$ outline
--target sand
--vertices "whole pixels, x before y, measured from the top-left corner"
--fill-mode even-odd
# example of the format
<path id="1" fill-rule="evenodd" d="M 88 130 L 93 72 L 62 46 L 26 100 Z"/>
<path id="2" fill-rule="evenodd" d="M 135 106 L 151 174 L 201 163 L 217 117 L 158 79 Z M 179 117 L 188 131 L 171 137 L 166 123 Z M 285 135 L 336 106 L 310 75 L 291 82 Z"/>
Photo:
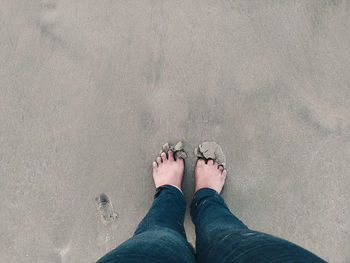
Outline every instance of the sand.
<path id="1" fill-rule="evenodd" d="M 203 142 L 197 146 L 194 151 L 194 155 L 198 158 L 199 158 L 207 160 L 211 159 L 218 163 L 219 167 L 221 165 L 224 169 L 226 166 L 226 158 L 220 145 L 219 145 L 215 142 Z"/>
<path id="2" fill-rule="evenodd" d="M 152 165 L 163 143 L 182 140 L 187 154 L 183 190 L 187 203 L 191 201 L 194 188 L 194 169 L 196 158 L 192 153 L 195 146 L 205 141 L 214 141 L 221 145 L 226 157 L 227 181 L 222 194 L 232 212 L 251 228 L 285 238 L 306 248 L 333 263 L 346 263 L 350 261 L 350 33 L 350 2 L 337 0 L 279 1 L 238 0 L 216 1 L 177 1 L 139 0 L 135 1 L 1 0 L 0 22 L 0 246 L 1 262 L 94 262 L 105 253 L 130 237 L 152 203 L 155 188 L 152 179 Z M 194 243 L 194 228 L 187 211 L 185 225 L 189 240 Z"/>

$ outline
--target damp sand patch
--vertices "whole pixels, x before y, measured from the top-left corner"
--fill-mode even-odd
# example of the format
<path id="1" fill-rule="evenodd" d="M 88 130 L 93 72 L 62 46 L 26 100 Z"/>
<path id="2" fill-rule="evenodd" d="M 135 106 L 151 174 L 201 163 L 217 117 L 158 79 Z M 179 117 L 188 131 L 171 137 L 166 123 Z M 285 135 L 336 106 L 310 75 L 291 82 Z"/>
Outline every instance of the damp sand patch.
<path id="1" fill-rule="evenodd" d="M 213 160 L 223 167 L 225 170 L 226 166 L 226 158 L 224 154 L 220 145 L 215 142 L 204 142 L 200 144 L 195 148 L 194 153 L 197 158 L 208 160 Z"/>
<path id="2" fill-rule="evenodd" d="M 99 211 L 100 217 L 101 220 L 104 225 L 112 223 L 117 220 L 118 216 L 118 214 L 114 209 L 109 197 L 105 194 L 103 193 L 96 197 L 95 199 L 98 211 Z"/>
<path id="3" fill-rule="evenodd" d="M 161 150 L 159 154 L 161 154 L 163 152 L 167 153 L 170 149 L 173 152 L 175 157 L 181 157 L 183 159 L 187 158 L 187 154 L 184 150 L 182 141 L 180 141 L 175 144 L 172 144 L 166 143 L 163 145 Z"/>

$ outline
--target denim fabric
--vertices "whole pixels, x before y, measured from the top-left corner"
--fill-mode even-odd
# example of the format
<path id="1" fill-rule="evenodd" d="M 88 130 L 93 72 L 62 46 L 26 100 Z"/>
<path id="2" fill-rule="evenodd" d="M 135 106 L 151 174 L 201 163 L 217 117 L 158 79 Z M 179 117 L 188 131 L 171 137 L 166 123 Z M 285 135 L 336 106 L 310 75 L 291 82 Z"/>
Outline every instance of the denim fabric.
<path id="1" fill-rule="evenodd" d="M 186 203 L 184 199 L 183 195 L 181 191 L 175 187 L 171 185 L 164 185 L 157 188 L 154 197 L 154 201 L 148 213 L 140 223 L 135 231 L 134 235 L 136 235 L 149 230 L 152 230 L 156 227 L 164 227 L 169 228 L 177 232 L 182 235 L 186 241 L 186 235 L 183 223 L 184 223 L 184 219 L 186 210 Z"/>
<path id="2" fill-rule="evenodd" d="M 314 254 L 288 241 L 266 234 L 250 230 L 236 217 L 231 213 L 221 196 L 214 190 L 207 188 L 197 191 L 193 198 L 191 205 L 191 216 L 196 228 L 196 254 L 187 241 L 183 224 L 186 206 L 182 193 L 174 187 L 169 185 L 165 185 L 156 189 L 155 199 L 149 211 L 135 231 L 134 236 L 100 259 L 97 263 L 133 262 L 137 263 L 142 262 L 150 263 L 169 262 L 180 262 L 191 263 L 195 262 L 206 263 L 212 262 L 223 263 L 229 262 L 248 263 L 283 262 L 287 263 L 296 262 L 326 262 Z"/>
<path id="3" fill-rule="evenodd" d="M 156 189 L 153 203 L 149 211 L 135 231 L 134 236 L 101 258 L 97 263 L 130 263 L 151 263 L 170 262 L 178 263 L 180 262 L 191 263 L 195 262 L 193 249 L 187 241 L 185 231 L 183 226 L 186 207 L 186 203 L 182 193 L 176 187 L 169 185 L 164 185 Z"/>
<path id="4" fill-rule="evenodd" d="M 203 188 L 196 192 L 191 203 L 191 216 L 196 228 L 196 261 L 201 263 L 214 262 L 226 263 L 230 262 L 245 263 L 253 263 L 257 262 L 261 263 L 274 262 L 294 263 L 313 262 L 326 262 L 308 251 L 290 242 L 270 235 L 250 230 L 236 217 L 230 211 L 225 203 L 223 198 L 214 190 L 207 188 Z"/>

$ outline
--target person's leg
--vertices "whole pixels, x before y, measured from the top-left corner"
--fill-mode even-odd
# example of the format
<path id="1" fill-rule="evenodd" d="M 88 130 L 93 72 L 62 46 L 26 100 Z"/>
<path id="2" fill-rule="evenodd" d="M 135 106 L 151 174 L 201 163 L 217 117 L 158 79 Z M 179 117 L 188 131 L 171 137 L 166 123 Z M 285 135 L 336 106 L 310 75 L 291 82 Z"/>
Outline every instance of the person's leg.
<path id="1" fill-rule="evenodd" d="M 123 243 L 100 259 L 97 263 L 132 262 L 157 262 L 183 262 L 194 263 L 194 253 L 192 248 L 187 241 L 183 224 L 184 220 L 186 205 L 181 189 L 181 185 L 184 167 L 184 161 L 180 158 L 175 159 L 172 152 L 170 151 L 167 158 L 166 154 L 162 153 L 161 157 L 157 157 L 157 162 L 153 162 L 153 177 L 157 188 L 152 206 L 147 214 L 140 223 L 135 232 L 133 237 Z"/>
<path id="2" fill-rule="evenodd" d="M 191 216 L 196 229 L 196 256 L 197 262 L 216 262 L 220 263 L 227 262 L 247 262 L 252 263 L 257 262 L 261 263 L 268 262 L 325 262 L 314 254 L 288 241 L 266 234 L 250 230 L 236 217 L 232 214 L 225 203 L 224 199 L 219 194 L 224 184 L 226 176 L 226 171 L 216 163 L 210 160 L 206 164 L 204 160 L 198 160 L 195 173 L 196 179 L 196 191 L 191 204 Z"/>

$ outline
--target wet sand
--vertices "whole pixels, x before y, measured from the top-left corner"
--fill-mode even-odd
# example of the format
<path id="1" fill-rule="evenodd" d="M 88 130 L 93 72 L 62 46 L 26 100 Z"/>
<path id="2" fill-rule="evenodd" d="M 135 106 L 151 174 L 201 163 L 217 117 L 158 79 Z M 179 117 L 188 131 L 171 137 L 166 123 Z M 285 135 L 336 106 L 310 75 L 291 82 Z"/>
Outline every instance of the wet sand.
<path id="1" fill-rule="evenodd" d="M 38 1 L 3 0 L 1 4 L 0 51 L 0 244 L 1 262 L 93 262 L 132 235 L 138 223 L 148 210 L 153 198 L 152 163 L 164 142 L 175 143 L 182 139 L 187 154 L 183 191 L 189 205 L 194 185 L 194 147 L 203 141 L 216 141 L 221 145 L 226 157 L 228 176 L 223 195 L 232 211 L 251 228 L 273 234 L 297 243 L 331 262 L 344 263 L 350 260 L 350 71 L 350 1 L 344 1 L 118 1 Z M 194 229 L 187 212 L 185 223 L 189 240 L 194 243 Z"/>

